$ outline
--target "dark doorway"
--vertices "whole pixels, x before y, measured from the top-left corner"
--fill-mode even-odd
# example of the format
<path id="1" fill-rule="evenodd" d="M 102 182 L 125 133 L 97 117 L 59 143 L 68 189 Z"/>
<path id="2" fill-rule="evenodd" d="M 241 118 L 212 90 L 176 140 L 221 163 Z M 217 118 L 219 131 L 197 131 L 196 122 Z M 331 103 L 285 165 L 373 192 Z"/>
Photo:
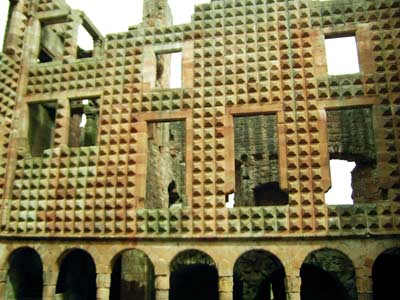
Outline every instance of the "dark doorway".
<path id="1" fill-rule="evenodd" d="M 218 300 L 219 296 L 218 289 L 218 273 L 214 261 L 206 254 L 200 251 L 192 250 L 188 250 L 178 255 L 171 264 L 170 287 L 169 300 Z"/>
<path id="2" fill-rule="evenodd" d="M 9 266 L 6 290 L 6 299 L 27 300 L 38 300 L 42 299 L 43 281 L 43 271 L 41 258 L 36 251 L 30 248 L 23 248 L 15 251 L 9 258 Z"/>
<path id="3" fill-rule="evenodd" d="M 345 292 L 342 285 L 340 283 L 333 275 L 319 267 L 308 264 L 303 264 L 302 268 L 300 273 L 302 281 L 301 290 L 301 300 L 337 300 L 346 299 Z"/>
<path id="4" fill-rule="evenodd" d="M 129 300 L 133 299 L 138 300 L 154 300 L 155 298 L 154 278 L 155 278 L 153 265 L 147 256 L 142 252 L 134 249 L 125 251 L 117 257 L 114 263 L 111 279 L 110 300 Z"/>
<path id="5" fill-rule="evenodd" d="M 357 300 L 358 298 L 355 279 L 355 272 L 354 267 L 350 259 L 340 251 L 332 249 L 320 249 L 309 254 L 303 263 L 300 272 L 302 282 L 301 285 L 301 300 Z"/>
<path id="6" fill-rule="evenodd" d="M 373 266 L 372 272 L 373 288 L 373 299 L 376 300 L 399 299 L 399 291 L 398 287 L 399 283 L 399 278 L 398 273 L 400 269 L 400 248 L 394 248 L 386 251 L 379 255 L 375 262 Z"/>
<path id="7" fill-rule="evenodd" d="M 285 273 L 283 266 L 278 258 L 269 252 L 262 250 L 253 250 L 245 253 L 239 257 L 234 266 L 234 276 L 233 299 L 236 300 L 286 300 Z"/>
<path id="8" fill-rule="evenodd" d="M 69 253 L 66 256 L 63 260 L 60 269 L 56 289 L 56 294 L 61 295 L 63 300 L 96 300 L 96 268 L 93 260 L 89 254 L 82 250 L 74 250 Z"/>

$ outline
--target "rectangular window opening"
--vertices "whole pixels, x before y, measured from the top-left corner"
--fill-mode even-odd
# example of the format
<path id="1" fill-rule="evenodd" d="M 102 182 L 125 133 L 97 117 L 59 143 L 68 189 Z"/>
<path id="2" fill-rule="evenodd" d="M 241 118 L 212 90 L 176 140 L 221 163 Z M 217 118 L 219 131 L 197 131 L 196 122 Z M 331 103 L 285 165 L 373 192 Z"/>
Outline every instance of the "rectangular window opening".
<path id="1" fill-rule="evenodd" d="M 178 51 L 174 52 L 163 53 L 165 52 L 156 53 L 156 82 L 155 87 L 163 89 L 174 88 L 181 88 L 182 84 L 182 51 Z"/>
<path id="2" fill-rule="evenodd" d="M 98 123 L 99 107 L 98 103 L 98 99 L 83 99 L 79 100 L 71 100 L 70 107 L 69 137 L 69 147 L 82 147 L 95 146 L 97 143 Z"/>
<path id="3" fill-rule="evenodd" d="M 41 26 L 40 47 L 39 52 L 38 59 L 37 59 L 39 63 L 46 63 L 50 62 L 54 60 L 61 59 L 64 53 L 64 40 L 63 33 L 64 29 L 63 24 L 43 24 L 42 22 Z"/>
<path id="4" fill-rule="evenodd" d="M 56 107 L 57 103 L 55 101 L 51 102 L 30 104 L 29 107 L 29 131 L 28 136 L 30 148 L 31 155 L 35 157 L 43 156 L 43 151 L 51 148 L 53 143 L 55 123 L 56 111 Z"/>
<path id="5" fill-rule="evenodd" d="M 78 42 L 77 57 L 78 59 L 94 57 L 93 56 L 94 41 L 93 38 L 84 27 L 85 26 L 81 25 L 80 26 L 78 30 Z"/>
<path id="6" fill-rule="evenodd" d="M 235 193 L 227 199 L 230 206 L 234 205 L 235 207 L 246 206 L 265 206 L 284 205 L 288 204 L 289 199 L 287 193 L 280 189 L 279 178 L 278 143 L 277 117 L 274 113 L 273 115 L 263 115 L 234 117 L 235 165 Z"/>
<path id="7" fill-rule="evenodd" d="M 352 35 L 326 37 L 325 40 L 326 58 L 327 56 L 328 74 L 331 75 L 339 75 L 359 73 L 360 71 L 356 38 L 354 34 Z"/>
<path id="8" fill-rule="evenodd" d="M 331 110 L 327 110 L 328 138 L 329 153 L 330 159 L 331 185 L 330 189 L 325 195 L 325 200 L 328 205 L 341 205 L 359 203 L 371 203 L 377 199 L 388 197 L 385 193 L 385 189 L 378 186 L 378 173 L 376 169 L 376 153 L 374 137 L 372 114 L 371 108 L 346 108 L 348 109 Z"/>
<path id="9" fill-rule="evenodd" d="M 148 148 L 147 171 L 145 207 L 154 209 L 158 208 L 181 207 L 186 204 L 186 190 L 185 186 L 186 164 L 186 155 L 185 140 L 186 134 L 185 121 L 173 121 L 169 122 L 148 122 Z"/>

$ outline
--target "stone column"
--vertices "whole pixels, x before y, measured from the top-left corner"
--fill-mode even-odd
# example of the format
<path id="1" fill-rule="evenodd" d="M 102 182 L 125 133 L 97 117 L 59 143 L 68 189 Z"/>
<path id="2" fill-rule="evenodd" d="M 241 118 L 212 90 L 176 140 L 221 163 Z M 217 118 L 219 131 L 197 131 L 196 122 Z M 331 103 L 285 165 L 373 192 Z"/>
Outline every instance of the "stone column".
<path id="1" fill-rule="evenodd" d="M 82 23 L 82 20 L 78 11 L 73 11 L 73 12 L 69 17 L 69 19 L 66 28 L 64 43 L 64 58 L 69 59 L 76 59 L 77 55 L 78 45 L 78 32 L 79 28 Z"/>
<path id="2" fill-rule="evenodd" d="M 288 276 L 286 278 L 286 286 L 288 298 L 288 300 L 300 300 L 301 279 L 301 278 L 299 274 L 298 275 Z"/>
<path id="3" fill-rule="evenodd" d="M 373 288 L 372 279 L 371 275 L 373 271 L 368 268 L 362 267 L 364 268 L 356 268 L 356 284 L 358 295 L 358 300 L 372 300 L 373 298 Z"/>
<path id="4" fill-rule="evenodd" d="M 143 22 L 148 26 L 159 26 L 172 25 L 172 14 L 167 0 L 143 0 Z"/>
<path id="5" fill-rule="evenodd" d="M 22 13 L 23 5 L 22 1 L 17 2 L 19 3 L 14 3 L 10 1 L 10 9 L 12 9 L 9 20 L 8 19 L 6 30 L 6 34 L 3 48 L 5 53 L 9 55 L 13 55 L 17 53 L 20 46 L 20 42 L 22 38 L 22 34 L 21 28 L 25 27 L 24 23 L 26 19 L 25 15 Z"/>
<path id="6" fill-rule="evenodd" d="M 0 270 L 0 298 L 6 298 L 6 292 L 7 274 L 7 270 Z"/>
<path id="7" fill-rule="evenodd" d="M 97 294 L 96 299 L 99 300 L 109 300 L 110 295 L 111 279 L 111 274 L 107 273 L 101 273 L 103 274 L 98 273 L 96 279 Z"/>
<path id="8" fill-rule="evenodd" d="M 29 63 L 36 63 L 38 59 L 40 50 L 41 29 L 41 25 L 39 20 L 33 17 L 29 20 L 29 23 L 25 37 L 24 46 L 25 44 L 24 52 L 25 60 Z"/>
<path id="9" fill-rule="evenodd" d="M 58 272 L 55 272 L 51 270 L 49 271 L 43 271 L 43 300 L 51 300 L 55 299 L 56 292 L 56 288 L 58 276 Z"/>
<path id="10" fill-rule="evenodd" d="M 219 279 L 219 299 L 222 300 L 232 300 L 233 298 L 233 276 L 220 276 Z"/>
<path id="11" fill-rule="evenodd" d="M 194 45 L 193 41 L 186 41 L 183 43 L 182 52 L 182 88 L 193 88 L 194 70 Z"/>
<path id="12" fill-rule="evenodd" d="M 70 103 L 68 98 L 58 99 L 57 104 L 56 115 L 54 132 L 53 147 L 54 148 L 65 146 L 68 146 L 69 133 L 70 113 Z"/>
<path id="13" fill-rule="evenodd" d="M 97 133 L 98 128 L 97 127 L 98 122 L 96 109 L 93 104 L 89 101 L 89 104 L 84 106 L 84 113 L 86 116 L 86 126 L 84 127 L 83 140 L 83 146 L 91 146 L 96 145 Z"/>
<path id="14" fill-rule="evenodd" d="M 156 274 L 155 277 L 155 299 L 158 300 L 168 300 L 169 296 L 169 287 L 170 289 L 169 282 L 169 276 L 165 274 Z"/>
<path id="15" fill-rule="evenodd" d="M 143 64 L 142 74 L 143 82 L 143 89 L 144 91 L 148 91 L 152 89 L 156 86 L 156 66 L 157 62 L 155 53 L 154 48 L 152 45 L 148 45 L 144 47 Z"/>
<path id="16" fill-rule="evenodd" d="M 93 57 L 99 57 L 103 55 L 104 45 L 104 41 L 101 39 L 98 39 L 94 40 Z"/>

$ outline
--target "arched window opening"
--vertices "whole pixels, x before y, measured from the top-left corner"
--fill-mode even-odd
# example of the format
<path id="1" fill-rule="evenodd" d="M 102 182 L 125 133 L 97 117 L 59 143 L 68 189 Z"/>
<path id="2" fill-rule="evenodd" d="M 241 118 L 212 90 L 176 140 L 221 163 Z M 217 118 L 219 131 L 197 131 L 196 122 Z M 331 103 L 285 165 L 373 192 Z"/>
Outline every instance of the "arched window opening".
<path id="1" fill-rule="evenodd" d="M 379 255 L 375 262 L 373 266 L 372 272 L 373 290 L 373 300 L 379 300 L 394 299 L 398 298 L 399 273 L 400 267 L 400 248 L 394 248 L 386 251 Z"/>
<path id="2" fill-rule="evenodd" d="M 234 275 L 233 300 L 286 300 L 287 296 L 285 284 L 285 271 L 283 266 L 279 259 L 271 253 L 261 250 L 252 250 L 245 253 L 239 257 L 234 266 Z"/>
<path id="3" fill-rule="evenodd" d="M 355 278 L 355 272 L 354 267 L 350 259 L 345 255 L 337 250 L 329 249 L 322 249 L 313 252 L 307 256 L 301 267 L 300 274 L 302 282 L 301 285 L 301 300 L 318 300 L 322 299 L 327 300 L 354 300 L 358 299 Z"/>
<path id="4" fill-rule="evenodd" d="M 155 300 L 155 278 L 153 265 L 147 256 L 143 252 L 133 249 L 125 251 L 117 257 L 114 263 L 111 279 L 110 296 L 109 300 L 123 300 L 127 299 L 144 300 Z"/>
<path id="5" fill-rule="evenodd" d="M 9 259 L 9 267 L 6 286 L 5 299 L 26 300 L 42 300 L 43 280 L 43 268 L 41 259 L 37 252 L 30 248 L 23 248 L 12 253 Z"/>
<path id="6" fill-rule="evenodd" d="M 205 300 L 218 300 L 218 272 L 214 261 L 206 254 L 200 251 L 194 250 L 187 250 L 177 255 L 171 263 L 170 268 L 171 272 L 170 279 L 170 285 L 169 300 Z"/>
<path id="7" fill-rule="evenodd" d="M 96 300 L 96 269 L 95 264 L 92 258 L 89 254 L 82 250 L 73 250 L 65 256 L 61 264 L 56 287 L 56 296 L 64 300 Z"/>

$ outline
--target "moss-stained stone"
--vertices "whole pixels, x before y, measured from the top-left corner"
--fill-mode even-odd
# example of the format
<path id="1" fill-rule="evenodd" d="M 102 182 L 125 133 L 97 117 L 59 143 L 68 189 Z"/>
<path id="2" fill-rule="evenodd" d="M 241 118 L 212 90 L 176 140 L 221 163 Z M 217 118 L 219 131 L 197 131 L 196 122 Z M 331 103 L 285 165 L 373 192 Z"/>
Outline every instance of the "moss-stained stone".
<path id="1" fill-rule="evenodd" d="M 99 300 L 109 300 L 112 269 L 118 255 L 132 249 L 143 251 L 154 266 L 154 299 L 169 300 L 174 258 L 194 248 L 205 255 L 193 255 L 195 262 L 181 265 L 177 283 L 185 283 L 183 279 L 205 277 L 211 296 L 202 299 L 232 300 L 234 281 L 241 277 L 241 296 L 250 299 L 256 296 L 255 283 L 267 287 L 278 258 L 286 274 L 284 288 L 281 281 L 271 297 L 292 300 L 301 299 L 301 266 L 311 252 L 310 266 L 318 274 L 332 273 L 342 284 L 350 299 L 367 300 L 373 296 L 372 268 L 378 255 L 391 248 L 399 248 L 400 216 L 400 163 L 399 14 L 400 2 L 393 0 L 336 0 L 326 1 L 218 0 L 196 6 L 189 24 L 173 25 L 167 0 L 144 0 L 143 22 L 130 27 L 127 31 L 103 36 L 85 14 L 71 8 L 62 0 L 11 0 L 4 50 L 0 57 L 0 237 L 0 299 L 6 298 L 8 286 L 19 289 L 18 280 L 14 281 L 13 254 L 26 247 L 36 250 L 43 264 L 43 300 L 56 299 L 57 279 L 63 274 L 61 267 L 72 251 L 87 251 L 96 266 L 91 293 Z M 360 73 L 328 76 L 324 38 L 351 34 L 356 38 Z M 329 158 L 353 159 L 357 165 L 352 174 L 354 205 L 325 205 L 325 194 L 331 186 Z M 138 287 L 145 286 L 145 258 L 122 254 L 121 276 L 137 279 Z M 170 64 L 168 54 L 182 51 L 182 88 L 168 88 Z M 82 53 L 77 44 L 78 30 L 81 25 L 92 35 L 95 47 L 91 53 Z M 96 100 L 90 105 L 74 113 L 74 100 Z M 320 249 L 327 247 L 338 250 L 354 265 L 354 273 L 347 260 Z M 239 259 L 243 254 L 261 250 L 268 256 L 250 255 L 249 262 Z M 235 192 L 235 208 L 226 208 L 226 199 Z M 86 128 L 78 128 L 84 114 L 87 119 Z M 200 276 L 210 271 L 213 277 Z"/>

